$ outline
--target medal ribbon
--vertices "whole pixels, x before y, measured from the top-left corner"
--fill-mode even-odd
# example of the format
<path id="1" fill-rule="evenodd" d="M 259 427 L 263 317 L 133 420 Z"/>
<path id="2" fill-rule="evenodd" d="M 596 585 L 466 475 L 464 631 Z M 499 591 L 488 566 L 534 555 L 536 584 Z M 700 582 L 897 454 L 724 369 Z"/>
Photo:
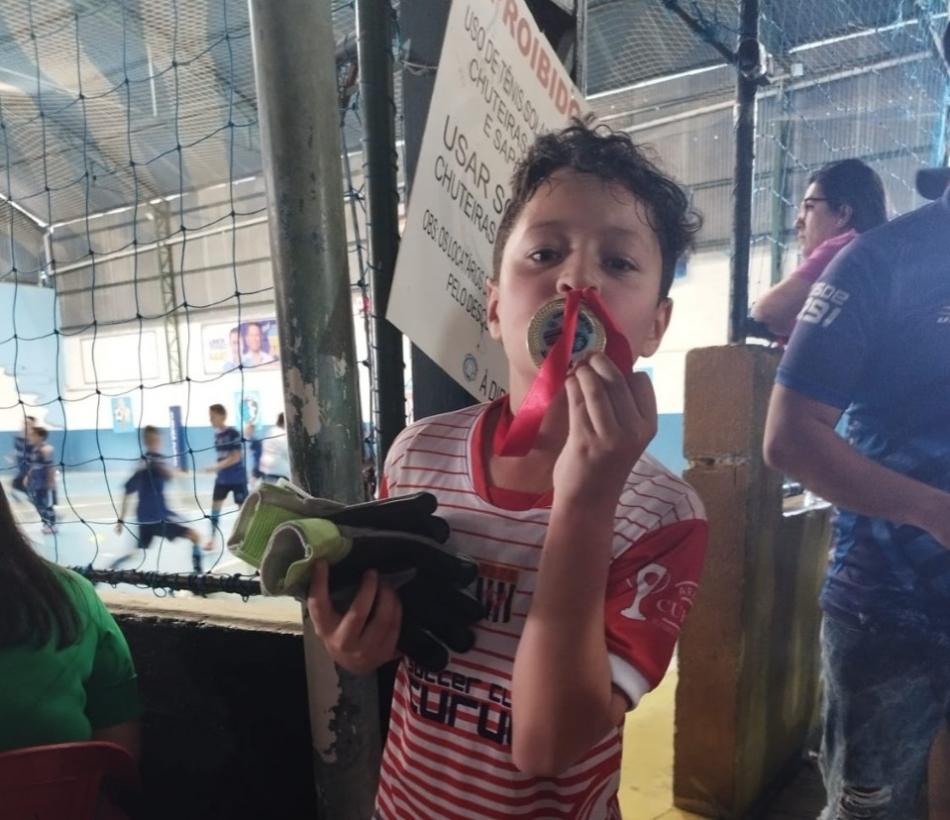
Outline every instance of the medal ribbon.
<path id="1" fill-rule="evenodd" d="M 605 353 L 624 375 L 632 370 L 634 362 L 628 341 L 613 321 L 603 302 L 593 288 L 582 289 L 575 289 L 568 292 L 565 303 L 561 334 L 546 356 L 517 414 L 512 417 L 510 406 L 506 404 L 496 426 L 493 438 L 493 453 L 499 456 L 524 456 L 532 449 L 545 415 L 551 403 L 563 388 L 568 375 L 581 301 L 586 302 L 604 325 L 606 337 Z"/>

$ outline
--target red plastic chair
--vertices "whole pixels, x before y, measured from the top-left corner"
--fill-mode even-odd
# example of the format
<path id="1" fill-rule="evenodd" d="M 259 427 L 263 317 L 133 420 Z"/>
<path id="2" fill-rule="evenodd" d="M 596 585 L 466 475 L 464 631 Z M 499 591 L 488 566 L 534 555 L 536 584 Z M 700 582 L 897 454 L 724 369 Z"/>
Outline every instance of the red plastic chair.
<path id="1" fill-rule="evenodd" d="M 31 747 L 0 753 L 0 816 L 5 820 L 88 820 L 126 816 L 110 807 L 109 801 L 100 801 L 102 782 L 108 780 L 126 788 L 137 789 L 140 783 L 135 762 L 125 749 L 113 743 L 101 742 L 81 742 Z"/>

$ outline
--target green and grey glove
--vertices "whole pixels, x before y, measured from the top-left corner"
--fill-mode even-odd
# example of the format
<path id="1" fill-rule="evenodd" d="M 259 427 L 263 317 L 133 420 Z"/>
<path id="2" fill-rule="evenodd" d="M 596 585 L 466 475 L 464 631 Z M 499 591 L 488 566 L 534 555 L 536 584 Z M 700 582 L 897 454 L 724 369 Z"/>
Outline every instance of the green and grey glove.
<path id="1" fill-rule="evenodd" d="M 261 584 L 265 594 L 287 594 L 305 601 L 315 561 L 326 559 L 330 565 L 329 584 L 332 603 L 341 612 L 348 608 L 366 571 L 372 569 L 396 589 L 404 609 L 398 645 L 401 651 L 426 669 L 441 670 L 448 664 L 449 650 L 464 653 L 474 646 L 474 624 L 484 616 L 484 607 L 463 590 L 475 580 L 478 566 L 466 557 L 452 553 L 443 545 L 449 534 L 447 522 L 435 515 L 437 500 L 428 492 L 348 506 L 307 496 L 288 487 L 263 486 L 246 500 L 228 546 L 245 561 L 260 556 Z"/>

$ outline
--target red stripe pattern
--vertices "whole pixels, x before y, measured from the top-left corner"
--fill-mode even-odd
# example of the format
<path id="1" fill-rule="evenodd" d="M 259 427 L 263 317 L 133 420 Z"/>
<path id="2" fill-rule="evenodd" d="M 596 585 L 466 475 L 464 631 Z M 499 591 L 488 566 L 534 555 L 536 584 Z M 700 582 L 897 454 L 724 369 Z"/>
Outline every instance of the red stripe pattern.
<path id="1" fill-rule="evenodd" d="M 486 605 L 488 614 L 478 627 L 475 649 L 453 658 L 447 670 L 434 675 L 405 660 L 398 671 L 375 816 L 379 820 L 481 820 L 512 817 L 575 820 L 620 820 L 617 798 L 622 734 L 614 729 L 559 778 L 545 779 L 524 775 L 512 764 L 510 689 L 514 656 L 530 605 L 550 513 L 547 507 L 514 512 L 494 506 L 477 489 L 487 486 L 481 470 L 481 423 L 486 405 L 423 420 L 405 429 L 389 451 L 383 491 L 393 496 L 427 489 L 435 494 L 452 529 L 450 546 L 478 561 L 481 573 L 472 590 Z M 643 456 L 632 471 L 615 512 L 613 558 L 605 598 L 606 646 L 620 668 L 632 670 L 613 681 L 635 704 L 645 688 L 655 687 L 668 667 L 679 630 L 695 594 L 705 548 L 706 528 L 700 500 L 688 486 L 649 456 Z M 647 682 L 641 691 L 631 691 L 630 678 Z"/>

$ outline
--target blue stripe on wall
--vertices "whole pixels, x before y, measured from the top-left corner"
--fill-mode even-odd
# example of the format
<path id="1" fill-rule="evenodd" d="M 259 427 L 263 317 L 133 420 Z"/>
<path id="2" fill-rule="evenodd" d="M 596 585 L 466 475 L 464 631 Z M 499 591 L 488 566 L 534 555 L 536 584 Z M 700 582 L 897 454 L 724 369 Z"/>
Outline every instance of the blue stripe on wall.
<path id="1" fill-rule="evenodd" d="M 121 468 L 121 462 L 127 461 L 130 467 L 140 456 L 139 437 L 133 433 L 116 433 L 110 430 L 87 430 L 51 431 L 50 439 L 56 451 L 58 461 L 61 453 L 66 464 L 80 470 L 100 469 L 100 457 L 109 460 L 111 469 Z M 675 473 L 682 474 L 686 464 L 683 454 L 683 414 L 659 414 L 657 434 L 647 451 Z M 195 454 L 195 461 L 199 469 L 213 464 L 216 460 L 213 445 L 213 430 L 209 427 L 190 427 L 186 432 L 187 440 Z M 4 462 L 2 455 L 13 452 L 14 432 L 0 431 L 0 464 L 6 473 L 12 470 L 12 464 Z M 162 429 L 164 449 L 170 448 L 168 430 Z"/>
<path id="2" fill-rule="evenodd" d="M 687 466 L 683 451 L 683 413 L 678 413 L 660 414 L 658 418 L 658 433 L 647 449 L 648 453 L 662 462 L 665 466 L 678 475 L 682 475 Z"/>
<path id="3" fill-rule="evenodd" d="M 68 467 L 77 470 L 94 470 L 101 469 L 102 460 L 109 462 L 110 470 L 121 470 L 123 462 L 127 463 L 130 469 L 141 456 L 140 437 L 134 433 L 116 433 L 110 430 L 84 430 L 51 430 L 49 439 L 55 450 L 57 463 L 62 460 Z M 213 428 L 209 427 L 186 428 L 186 438 L 194 453 L 195 463 L 199 469 L 215 464 L 216 459 Z M 0 464 L 5 472 L 10 473 L 13 468 L 12 461 L 8 462 L 1 456 L 13 453 L 15 433 L 10 431 L 0 431 Z M 167 453 L 170 448 L 168 430 L 162 429 L 164 449 Z"/>

